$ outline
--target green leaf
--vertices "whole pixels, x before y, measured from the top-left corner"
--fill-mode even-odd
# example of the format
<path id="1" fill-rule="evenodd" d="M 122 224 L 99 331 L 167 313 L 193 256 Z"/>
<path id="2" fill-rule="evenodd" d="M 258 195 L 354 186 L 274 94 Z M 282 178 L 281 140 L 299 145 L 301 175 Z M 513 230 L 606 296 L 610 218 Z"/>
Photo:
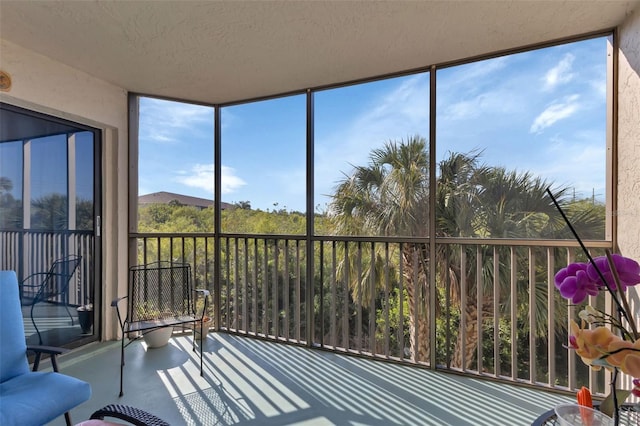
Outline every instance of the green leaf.
<path id="1" fill-rule="evenodd" d="M 602 402 L 600 405 L 600 411 L 609 416 L 614 417 L 613 413 L 614 411 L 614 402 L 613 395 L 611 392 Z M 622 405 L 625 401 L 631 392 L 632 391 L 626 390 L 616 389 L 615 394 L 616 392 L 618 407 Z"/>

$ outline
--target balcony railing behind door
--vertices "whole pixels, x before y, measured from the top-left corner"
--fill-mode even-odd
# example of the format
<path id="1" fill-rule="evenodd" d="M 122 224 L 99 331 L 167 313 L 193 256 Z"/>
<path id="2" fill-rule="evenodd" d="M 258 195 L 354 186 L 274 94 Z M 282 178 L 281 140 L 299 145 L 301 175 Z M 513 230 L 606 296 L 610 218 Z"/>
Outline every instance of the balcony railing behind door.
<path id="1" fill-rule="evenodd" d="M 34 273 L 48 271 L 54 261 L 70 254 L 80 255 L 82 260 L 70 284 L 68 296 L 68 300 L 52 300 L 51 302 L 78 306 L 94 302 L 92 284 L 94 253 L 93 255 L 94 237 L 90 231 L 0 231 L 0 247 L 2 251 L 0 258 L 0 269 L 8 269 L 16 271 L 19 281 Z"/>

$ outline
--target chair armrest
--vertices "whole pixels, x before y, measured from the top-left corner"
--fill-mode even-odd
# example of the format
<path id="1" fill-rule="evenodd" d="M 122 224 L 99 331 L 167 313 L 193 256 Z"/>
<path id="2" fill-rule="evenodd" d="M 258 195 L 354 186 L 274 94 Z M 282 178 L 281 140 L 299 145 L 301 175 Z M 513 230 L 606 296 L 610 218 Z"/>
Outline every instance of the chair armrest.
<path id="1" fill-rule="evenodd" d="M 31 346 L 27 346 L 27 351 L 32 351 L 38 353 L 43 353 L 53 355 L 57 355 L 65 353 L 69 351 L 69 349 L 65 348 L 49 346 L 37 345 L 29 345 Z"/>
<path id="2" fill-rule="evenodd" d="M 128 297 L 129 296 L 122 296 L 122 297 L 114 299 L 112 301 L 110 306 L 116 309 L 116 311 L 119 323 L 124 334 L 125 325 L 124 322 L 128 319 L 123 320 L 120 311 L 119 306 L 119 302 Z"/>
<path id="3" fill-rule="evenodd" d="M 117 307 L 120 301 L 128 297 L 129 296 L 124 296 L 119 298 L 113 299 L 110 306 L 118 308 Z"/>
<path id="4" fill-rule="evenodd" d="M 38 371 L 39 365 L 43 354 L 47 354 L 50 355 L 51 362 L 52 366 L 54 372 L 58 372 L 57 355 L 65 353 L 69 351 L 69 349 L 57 347 L 37 345 L 27 346 L 27 351 L 31 351 L 36 353 L 33 366 L 32 371 Z"/>

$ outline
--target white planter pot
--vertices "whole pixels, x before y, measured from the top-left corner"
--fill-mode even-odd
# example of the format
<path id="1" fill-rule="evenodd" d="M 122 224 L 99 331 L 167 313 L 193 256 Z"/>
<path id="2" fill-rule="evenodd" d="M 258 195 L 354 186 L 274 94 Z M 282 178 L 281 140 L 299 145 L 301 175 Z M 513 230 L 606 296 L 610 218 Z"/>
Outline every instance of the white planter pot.
<path id="1" fill-rule="evenodd" d="M 144 340 L 148 348 L 157 348 L 162 347 L 167 345 L 173 331 L 173 327 L 164 327 L 148 332 L 143 335 Z"/>
<path id="2" fill-rule="evenodd" d="M 213 320 L 214 319 L 210 318 L 207 320 L 203 321 L 203 330 L 202 337 L 197 340 L 203 340 L 207 338 L 209 328 L 213 325 Z M 194 335 L 198 335 L 199 336 L 200 329 L 199 328 L 199 324 L 198 324 L 196 325 L 195 325 L 197 332 L 196 334 L 194 331 Z"/>

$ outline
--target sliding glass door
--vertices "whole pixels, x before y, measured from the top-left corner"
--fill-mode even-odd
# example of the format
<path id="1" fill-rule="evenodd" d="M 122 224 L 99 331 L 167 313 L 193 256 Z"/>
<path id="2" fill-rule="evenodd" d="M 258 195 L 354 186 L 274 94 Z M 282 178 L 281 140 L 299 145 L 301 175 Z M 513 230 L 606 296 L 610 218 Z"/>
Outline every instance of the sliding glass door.
<path id="1" fill-rule="evenodd" d="M 0 104 L 0 245 L 1 249 L 0 268 L 15 270 L 18 276 L 27 343 L 63 346 L 75 346 L 98 338 L 94 330 L 99 330 L 96 316 L 100 283 L 100 155 L 101 132 L 94 128 L 5 104 Z"/>

